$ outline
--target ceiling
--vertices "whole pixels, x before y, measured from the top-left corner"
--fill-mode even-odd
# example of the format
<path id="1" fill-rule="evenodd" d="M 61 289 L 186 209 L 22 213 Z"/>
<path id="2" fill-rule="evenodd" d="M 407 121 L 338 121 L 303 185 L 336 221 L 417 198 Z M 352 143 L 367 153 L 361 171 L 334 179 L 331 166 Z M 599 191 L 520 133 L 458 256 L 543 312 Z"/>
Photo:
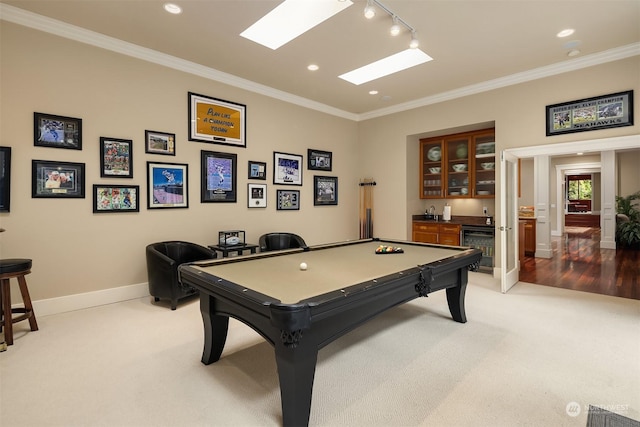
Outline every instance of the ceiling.
<path id="1" fill-rule="evenodd" d="M 496 87 L 506 82 L 543 76 L 542 70 L 560 72 L 614 59 L 640 54 L 640 0 L 500 0 L 380 0 L 384 5 L 417 30 L 421 49 L 435 59 L 431 62 L 358 86 L 337 78 L 340 74 L 406 49 L 410 39 L 406 30 L 394 39 L 387 34 L 392 18 L 380 10 L 372 21 L 362 17 L 366 0 L 352 0 L 355 4 L 275 51 L 239 36 L 241 32 L 279 4 L 281 0 L 171 0 L 183 8 L 181 15 L 171 15 L 163 10 L 164 0 L 1 0 L 0 2 L 195 63 L 238 77 L 241 82 L 252 82 L 279 95 L 293 95 L 356 117 L 361 117 L 443 98 L 453 93 L 463 94 L 484 87 Z M 575 28 L 575 34 L 565 39 L 556 38 L 556 33 L 565 28 Z M 566 55 L 575 44 L 581 53 L 573 58 Z M 311 73 L 306 67 L 312 62 L 320 66 L 319 70 Z M 378 95 L 370 95 L 369 90 L 378 90 Z"/>

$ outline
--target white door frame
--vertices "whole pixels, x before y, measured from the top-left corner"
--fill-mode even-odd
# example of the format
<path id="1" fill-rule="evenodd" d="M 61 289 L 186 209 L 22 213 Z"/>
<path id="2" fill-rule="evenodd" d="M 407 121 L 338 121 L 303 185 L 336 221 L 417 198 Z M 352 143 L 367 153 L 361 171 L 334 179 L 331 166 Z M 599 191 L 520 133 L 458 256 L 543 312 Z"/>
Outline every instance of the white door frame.
<path id="1" fill-rule="evenodd" d="M 519 255 L 518 246 L 519 238 L 518 215 L 518 197 L 516 189 L 518 188 L 518 158 L 512 154 L 502 151 L 500 156 L 501 164 L 501 173 L 500 177 L 501 187 L 501 217 L 499 230 L 500 234 L 501 248 L 501 291 L 505 293 L 518 282 L 519 276 Z M 513 173 L 509 180 L 508 169 L 512 169 Z M 510 182 L 512 191 L 508 192 L 507 189 Z M 508 267 L 511 262 L 512 268 Z M 511 251 L 506 249 L 512 247 Z M 510 205 L 506 202 L 510 200 Z"/>

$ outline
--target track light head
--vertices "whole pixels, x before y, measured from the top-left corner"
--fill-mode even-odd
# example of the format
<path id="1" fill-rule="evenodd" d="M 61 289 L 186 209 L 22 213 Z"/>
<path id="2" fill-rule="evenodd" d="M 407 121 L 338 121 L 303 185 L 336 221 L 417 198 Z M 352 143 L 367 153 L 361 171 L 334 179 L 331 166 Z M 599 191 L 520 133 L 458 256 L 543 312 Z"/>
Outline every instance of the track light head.
<path id="1" fill-rule="evenodd" d="M 372 3 L 371 0 L 367 0 L 367 5 L 364 10 L 364 15 L 366 19 L 371 19 L 375 16 L 376 12 L 375 8 Z"/>
<path id="2" fill-rule="evenodd" d="M 390 29 L 390 35 L 392 36 L 396 36 L 400 33 L 401 29 L 399 24 L 398 22 L 398 18 L 395 16 L 393 16 L 393 24 Z"/>
<path id="3" fill-rule="evenodd" d="M 416 35 L 416 31 L 414 29 L 411 34 L 411 40 L 409 44 L 409 46 L 411 49 L 415 49 L 419 47 L 419 40 L 418 40 Z"/>

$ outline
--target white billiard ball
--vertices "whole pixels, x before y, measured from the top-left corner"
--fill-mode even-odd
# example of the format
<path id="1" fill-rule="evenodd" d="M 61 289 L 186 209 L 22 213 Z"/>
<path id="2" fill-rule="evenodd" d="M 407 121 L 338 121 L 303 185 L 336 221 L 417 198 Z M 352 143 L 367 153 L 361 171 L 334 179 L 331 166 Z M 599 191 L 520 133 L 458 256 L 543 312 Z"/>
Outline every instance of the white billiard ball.
<path id="1" fill-rule="evenodd" d="M 300 270 L 307 270 L 307 264 L 305 262 L 301 262 L 299 266 Z"/>

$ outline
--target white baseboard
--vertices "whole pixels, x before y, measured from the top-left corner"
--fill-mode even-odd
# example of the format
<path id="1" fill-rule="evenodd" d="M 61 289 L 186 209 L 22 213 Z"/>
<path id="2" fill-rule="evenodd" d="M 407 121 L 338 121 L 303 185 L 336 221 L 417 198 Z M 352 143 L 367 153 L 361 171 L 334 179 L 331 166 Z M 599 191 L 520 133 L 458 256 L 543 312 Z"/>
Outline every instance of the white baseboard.
<path id="1" fill-rule="evenodd" d="M 37 317 L 67 312 L 120 302 L 133 299 L 149 296 L 148 283 L 143 283 L 102 290 L 47 299 L 33 301 L 34 311 Z"/>

